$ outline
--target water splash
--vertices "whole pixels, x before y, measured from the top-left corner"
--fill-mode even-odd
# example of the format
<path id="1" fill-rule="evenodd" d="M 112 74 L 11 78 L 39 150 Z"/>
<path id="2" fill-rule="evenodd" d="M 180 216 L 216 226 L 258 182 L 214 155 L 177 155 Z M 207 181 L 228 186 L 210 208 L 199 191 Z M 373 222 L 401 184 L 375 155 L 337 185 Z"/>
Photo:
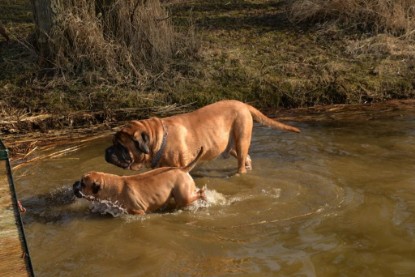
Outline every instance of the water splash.
<path id="1" fill-rule="evenodd" d="M 270 197 L 275 199 L 279 199 L 281 196 L 281 188 L 273 188 L 271 189 L 262 189 L 261 192 L 266 195 Z"/>
<path id="2" fill-rule="evenodd" d="M 71 204 L 71 203 L 75 202 L 76 198 L 71 187 L 66 186 L 62 186 L 57 188 L 50 192 L 44 195 L 44 198 L 46 202 L 50 205 L 58 206 L 63 205 Z M 41 195 L 40 198 L 42 197 Z"/>
<path id="3" fill-rule="evenodd" d="M 202 188 L 205 192 L 206 197 L 206 201 L 201 199 L 199 199 L 184 209 L 185 210 L 193 212 L 199 211 L 197 210 L 207 208 L 214 206 L 224 206 L 229 205 L 234 202 L 238 200 L 236 199 L 228 199 L 222 194 L 214 190 L 211 190 L 207 189 L 207 185 L 206 185 Z"/>
<path id="4" fill-rule="evenodd" d="M 118 217 L 127 214 L 127 210 L 124 208 L 122 206 L 118 201 L 114 202 L 107 200 L 100 200 L 94 199 L 90 204 L 90 211 L 94 213 L 106 214 L 110 214 L 114 217 Z"/>
<path id="5" fill-rule="evenodd" d="M 93 197 L 95 196 L 85 195 L 82 191 L 78 192 L 81 194 L 82 198 L 89 200 L 90 202 L 89 208 L 92 213 L 109 214 L 113 216 L 114 217 L 118 217 L 125 214 L 128 214 L 126 209 L 122 206 L 122 204 L 117 201 L 114 202 L 109 200 L 103 200 Z"/>

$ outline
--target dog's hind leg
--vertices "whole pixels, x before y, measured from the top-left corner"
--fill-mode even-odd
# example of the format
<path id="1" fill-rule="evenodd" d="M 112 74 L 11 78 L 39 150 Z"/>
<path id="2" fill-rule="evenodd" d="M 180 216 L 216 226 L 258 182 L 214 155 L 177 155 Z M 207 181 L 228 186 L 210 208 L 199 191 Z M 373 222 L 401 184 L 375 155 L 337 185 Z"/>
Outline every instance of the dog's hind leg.
<path id="1" fill-rule="evenodd" d="M 251 159 L 249 154 L 247 154 L 245 161 L 245 166 L 246 170 L 252 170 L 252 159 Z M 237 160 L 238 158 L 238 157 L 237 153 L 235 149 L 231 149 L 229 152 L 229 154 L 236 158 Z"/>
<path id="2" fill-rule="evenodd" d="M 237 160 L 238 160 L 238 173 L 242 174 L 247 172 L 247 168 L 252 168 L 251 158 L 248 159 L 248 153 L 251 141 L 252 132 L 253 126 L 253 121 L 250 113 L 246 111 L 241 111 L 238 115 L 233 124 L 232 133 L 234 141 L 234 148 Z"/>
<path id="3" fill-rule="evenodd" d="M 249 154 L 248 153 L 245 161 L 245 168 L 248 170 L 252 170 L 252 161 Z"/>
<path id="4" fill-rule="evenodd" d="M 232 155 L 232 156 L 236 157 L 234 153 L 231 153 L 231 151 L 235 152 L 236 153 L 234 149 L 234 142 L 233 135 L 230 135 L 229 140 L 228 138 L 228 143 L 225 150 L 221 155 L 222 158 L 227 159 Z"/>
<path id="5" fill-rule="evenodd" d="M 237 152 L 235 149 L 235 140 L 233 137 L 233 135 L 231 135 L 229 139 L 228 144 L 225 150 L 221 155 L 222 157 L 226 159 L 230 157 L 228 156 L 232 156 L 239 160 Z M 252 170 L 252 161 L 249 155 L 250 154 L 246 154 L 245 165 L 246 170 Z M 249 140 L 250 142 L 250 138 L 249 136 Z"/>
<path id="6" fill-rule="evenodd" d="M 201 199 L 206 201 L 206 196 L 204 190 L 205 189 L 199 189 L 197 192 L 194 184 L 188 184 L 184 182 L 174 188 L 172 192 L 172 195 L 174 199 L 176 204 L 176 208 L 181 208 L 187 206 L 191 204 L 195 201 Z"/>

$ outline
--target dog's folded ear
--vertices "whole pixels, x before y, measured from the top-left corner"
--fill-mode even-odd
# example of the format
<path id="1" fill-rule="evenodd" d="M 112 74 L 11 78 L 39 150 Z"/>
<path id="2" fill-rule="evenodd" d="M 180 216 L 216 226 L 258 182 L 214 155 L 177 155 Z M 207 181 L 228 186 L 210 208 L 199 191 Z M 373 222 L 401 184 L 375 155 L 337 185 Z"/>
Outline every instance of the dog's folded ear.
<path id="1" fill-rule="evenodd" d="M 134 138 L 133 138 L 136 148 L 142 152 L 146 154 L 149 154 L 150 152 L 148 144 L 150 140 L 148 133 L 144 132 L 138 132 L 138 131 L 134 133 Z"/>
<path id="2" fill-rule="evenodd" d="M 101 185 L 99 183 L 95 183 L 95 181 L 92 185 L 92 190 L 93 194 L 97 194 L 101 188 Z"/>

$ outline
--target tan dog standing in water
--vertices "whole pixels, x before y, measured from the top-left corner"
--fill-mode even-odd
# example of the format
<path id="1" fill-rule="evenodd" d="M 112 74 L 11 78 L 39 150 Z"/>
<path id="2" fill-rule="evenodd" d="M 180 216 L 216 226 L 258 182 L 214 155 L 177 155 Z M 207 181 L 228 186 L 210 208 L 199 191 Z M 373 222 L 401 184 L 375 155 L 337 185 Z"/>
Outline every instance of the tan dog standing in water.
<path id="1" fill-rule="evenodd" d="M 75 196 L 89 200 L 109 200 L 113 202 L 117 202 L 131 214 L 143 214 L 161 209 L 170 203 L 171 198 L 174 198 L 175 208 L 182 208 L 190 204 L 199 199 L 207 200 L 203 189 L 196 190 L 195 182 L 188 172 L 192 170 L 203 153 L 203 147 L 196 158 L 188 165 L 182 168 L 172 167 L 164 167 L 152 170 L 141 174 L 130 176 L 121 176 L 99 172 L 91 172 L 84 175 L 81 180 L 74 183 L 73 188 Z"/>
<path id="2" fill-rule="evenodd" d="M 295 132 L 300 132 L 299 129 L 268 118 L 255 108 L 247 104 L 233 100 L 224 100 L 201 108 L 193 112 L 171 116 L 166 118 L 153 118 L 130 122 L 114 135 L 112 146 L 106 149 L 105 157 L 108 162 L 125 169 L 138 170 L 144 166 L 153 168 L 161 166 L 171 166 L 180 167 L 190 162 L 197 154 L 199 148 L 202 144 L 205 151 L 200 160 L 209 161 L 222 154 L 225 158 L 231 155 L 238 159 L 238 173 L 243 173 L 252 168 L 251 160 L 248 154 L 250 145 L 253 126 L 253 120 L 272 128 Z"/>

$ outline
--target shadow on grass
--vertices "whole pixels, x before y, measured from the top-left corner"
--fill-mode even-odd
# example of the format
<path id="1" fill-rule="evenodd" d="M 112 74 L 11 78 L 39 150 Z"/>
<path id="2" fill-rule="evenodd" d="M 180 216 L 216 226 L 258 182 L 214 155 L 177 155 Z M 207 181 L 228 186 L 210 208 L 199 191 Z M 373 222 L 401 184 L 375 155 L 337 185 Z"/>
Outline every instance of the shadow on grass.
<path id="1" fill-rule="evenodd" d="M 215 1 L 208 3 L 189 3 L 177 4 L 171 8 L 173 15 L 178 17 L 183 16 L 187 17 L 194 16 L 197 28 L 213 30 L 236 30 L 245 28 L 248 29 L 256 28 L 261 32 L 284 28 L 293 27 L 287 16 L 285 1 L 272 1 L 265 3 L 253 3 L 245 1 L 234 1 Z"/>

